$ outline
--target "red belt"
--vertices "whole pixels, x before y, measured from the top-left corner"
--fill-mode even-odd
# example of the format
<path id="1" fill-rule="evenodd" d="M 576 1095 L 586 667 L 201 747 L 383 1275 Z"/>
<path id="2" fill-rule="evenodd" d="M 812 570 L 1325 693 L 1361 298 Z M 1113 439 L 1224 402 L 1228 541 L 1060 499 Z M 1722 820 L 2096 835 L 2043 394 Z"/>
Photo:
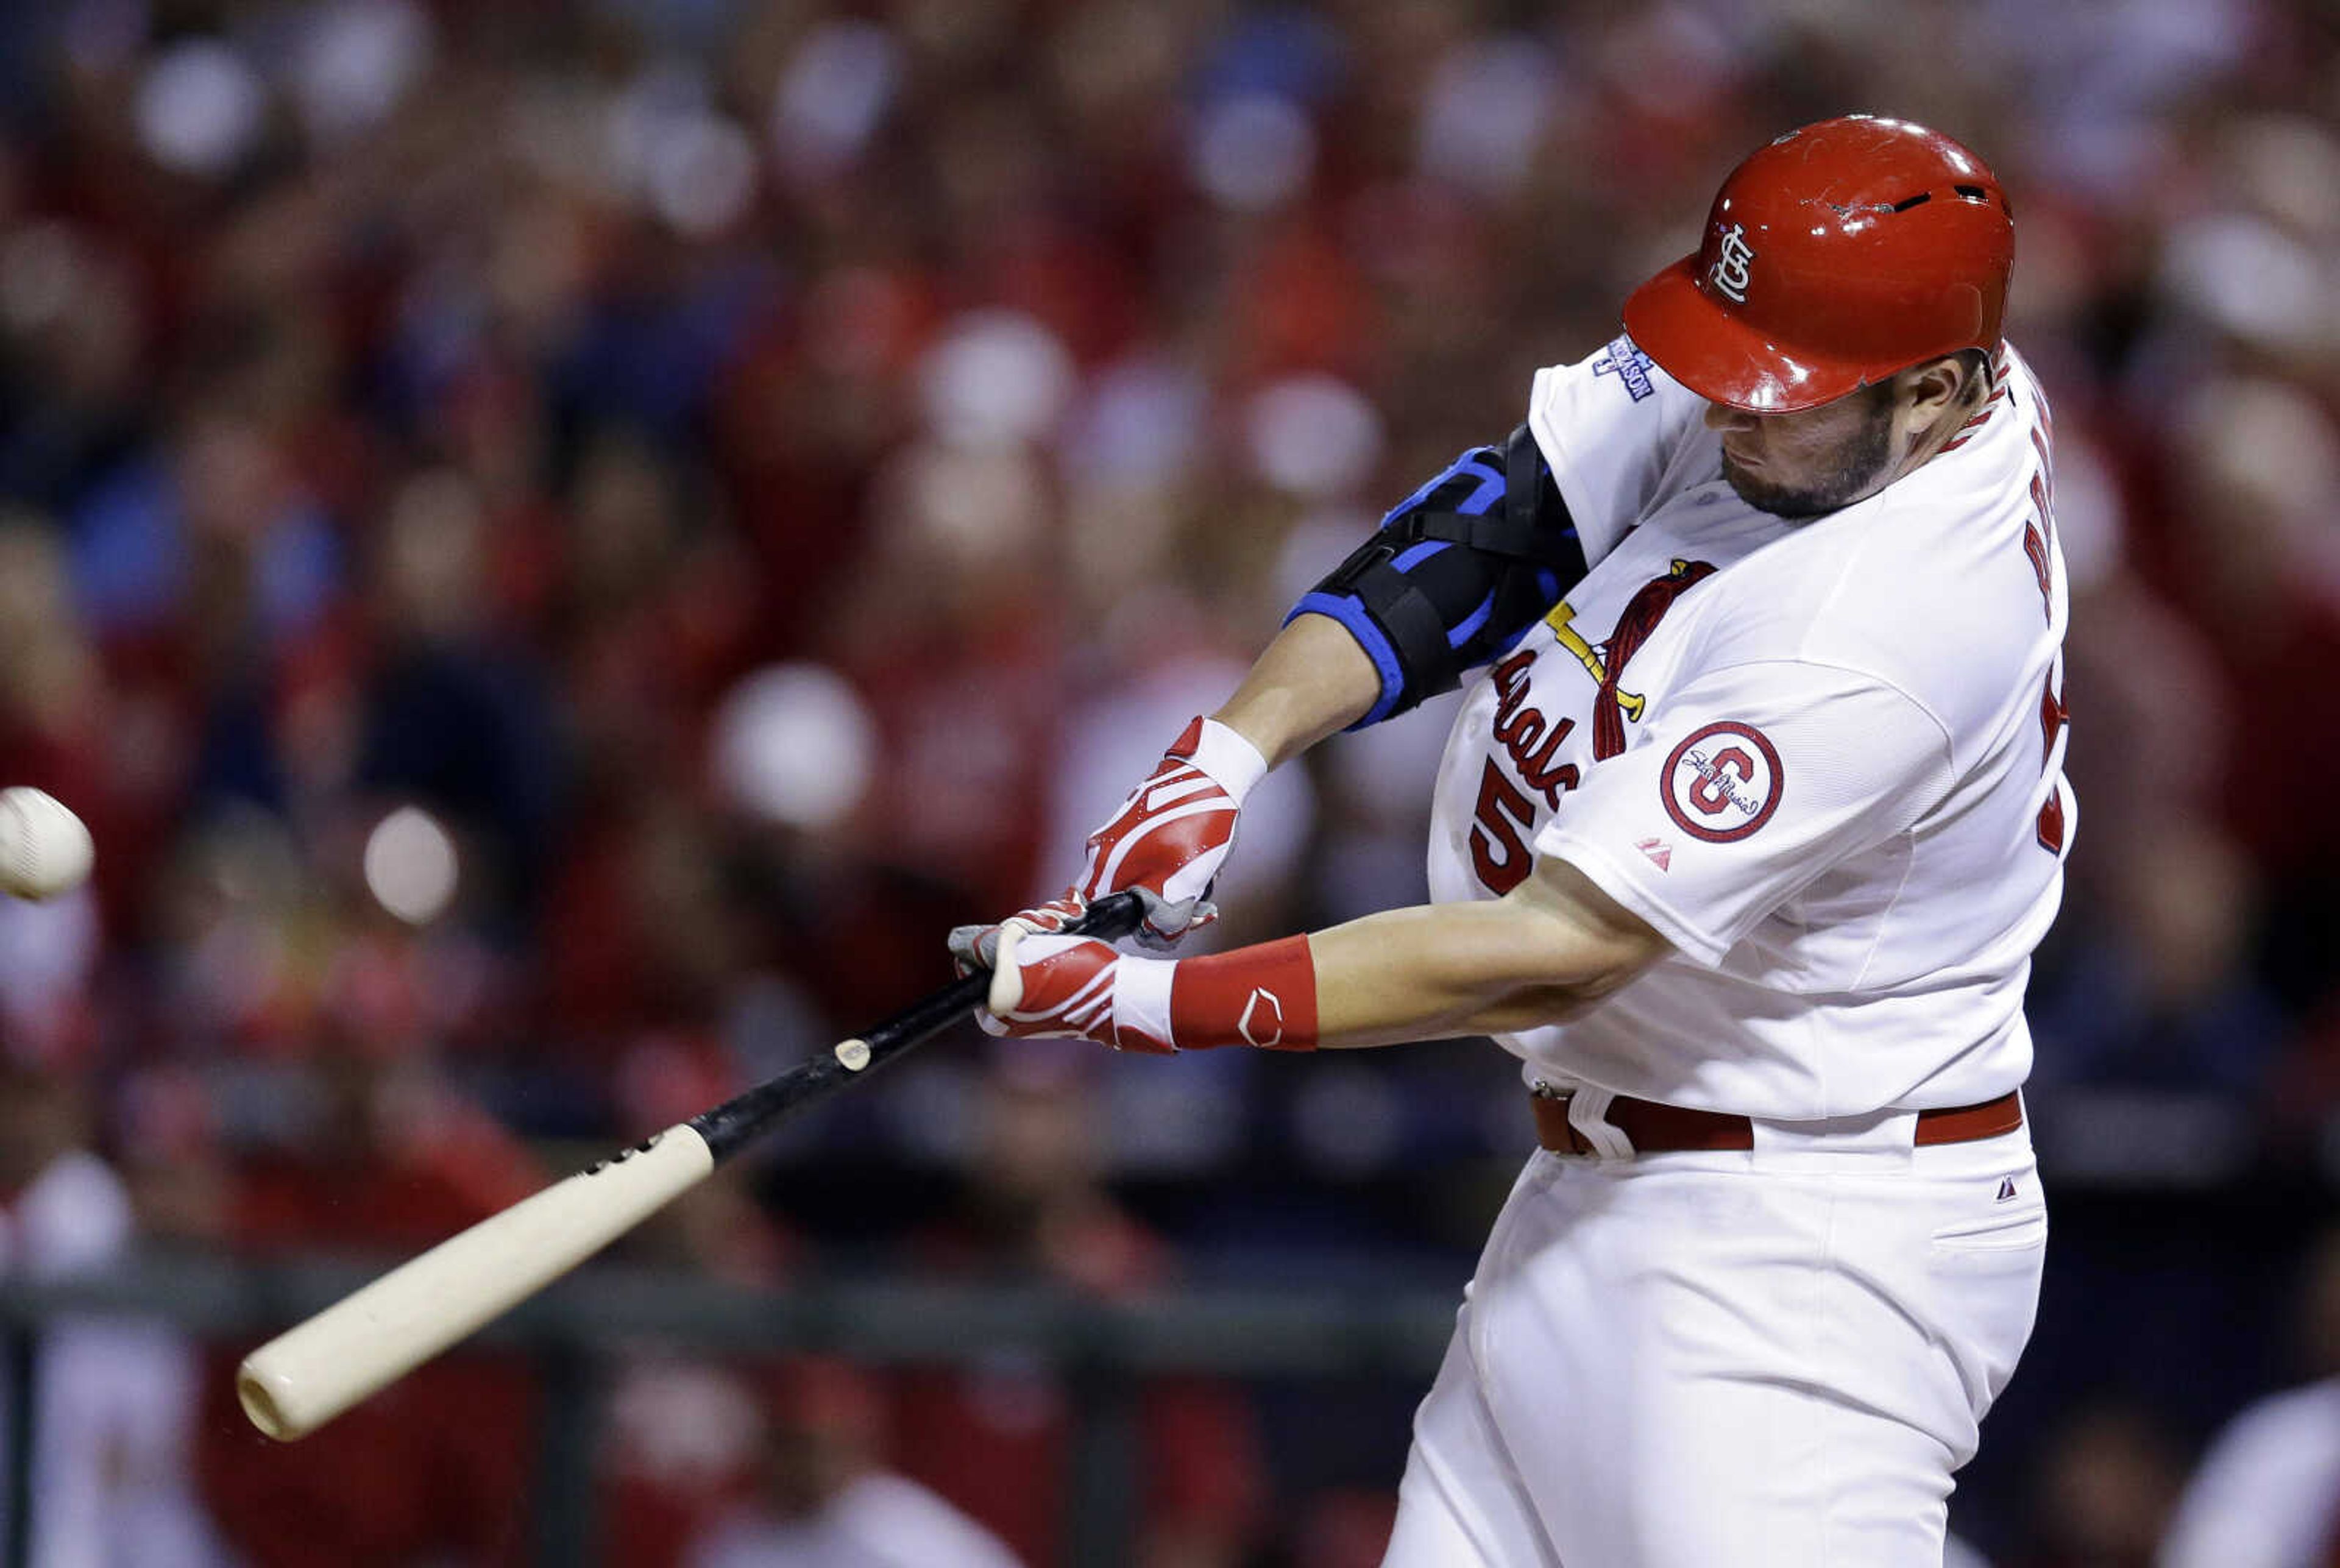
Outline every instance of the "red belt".
<path id="1" fill-rule="evenodd" d="M 1604 1119 L 1625 1135 L 1636 1153 L 1750 1150 L 1754 1146 L 1752 1123 L 1745 1116 L 1675 1107 L 1621 1096 L 1611 1100 Z M 2016 1091 L 1973 1106 L 1919 1111 L 1913 1142 L 1921 1146 L 1979 1140 L 2015 1131 L 2023 1124 L 2021 1103 Z M 1542 1147 L 1560 1155 L 1591 1156 L 1600 1151 L 1569 1122 L 1569 1095 L 1537 1093 L 1531 1097 Z"/>

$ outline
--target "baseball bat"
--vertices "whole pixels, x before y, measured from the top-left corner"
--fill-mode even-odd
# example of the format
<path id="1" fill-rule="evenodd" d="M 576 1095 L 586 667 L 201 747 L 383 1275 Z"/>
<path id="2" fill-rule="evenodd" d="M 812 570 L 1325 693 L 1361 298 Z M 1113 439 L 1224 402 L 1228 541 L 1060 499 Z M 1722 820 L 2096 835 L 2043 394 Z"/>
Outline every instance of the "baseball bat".
<path id="1" fill-rule="evenodd" d="M 979 969 L 931 994 L 860 1036 L 522 1200 L 401 1265 L 254 1351 L 241 1365 L 236 1384 L 243 1408 L 260 1431 L 279 1441 L 296 1441 L 441 1352 L 571 1269 L 698 1183 L 760 1135 L 899 1057 L 983 1003 L 991 974 Z M 1109 940 L 1133 930 L 1144 910 L 1136 893 L 1118 893 L 1096 900 L 1070 931 Z"/>

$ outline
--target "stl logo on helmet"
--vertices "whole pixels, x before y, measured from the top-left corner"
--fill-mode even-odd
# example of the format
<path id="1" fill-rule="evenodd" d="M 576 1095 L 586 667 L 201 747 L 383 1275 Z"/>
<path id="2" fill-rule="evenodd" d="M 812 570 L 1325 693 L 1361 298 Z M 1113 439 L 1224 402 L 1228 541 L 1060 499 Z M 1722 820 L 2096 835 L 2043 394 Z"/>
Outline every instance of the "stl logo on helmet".
<path id="1" fill-rule="evenodd" d="M 1757 254 L 1745 241 L 1743 225 L 1734 223 L 1720 234 L 1718 243 L 1718 255 L 1709 273 L 1715 287 L 1731 301 L 1744 305 L 1750 279 L 1751 265 Z"/>

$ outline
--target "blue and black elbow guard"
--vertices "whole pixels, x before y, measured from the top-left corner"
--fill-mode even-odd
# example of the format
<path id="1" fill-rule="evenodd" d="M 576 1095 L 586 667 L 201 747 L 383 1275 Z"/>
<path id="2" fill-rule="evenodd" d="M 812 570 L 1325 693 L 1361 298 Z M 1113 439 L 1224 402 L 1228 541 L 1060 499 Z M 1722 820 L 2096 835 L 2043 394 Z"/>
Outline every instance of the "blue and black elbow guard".
<path id="1" fill-rule="evenodd" d="M 1381 677 L 1381 696 L 1354 729 L 1378 722 L 1457 686 L 1464 671 L 1502 656 L 1586 573 L 1587 565 L 1574 523 L 1527 426 L 1522 423 L 1502 447 L 1473 448 L 1386 515 L 1375 534 L 1298 602 L 1286 619 L 1316 612 L 1343 623 L 1373 660 Z"/>

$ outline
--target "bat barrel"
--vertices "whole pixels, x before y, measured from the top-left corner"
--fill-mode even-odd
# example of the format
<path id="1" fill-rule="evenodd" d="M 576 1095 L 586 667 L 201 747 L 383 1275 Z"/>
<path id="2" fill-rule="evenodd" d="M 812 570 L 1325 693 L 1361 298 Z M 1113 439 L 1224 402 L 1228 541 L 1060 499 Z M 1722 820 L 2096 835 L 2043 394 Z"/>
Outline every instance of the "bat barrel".
<path id="1" fill-rule="evenodd" d="M 990 976 L 978 971 L 929 996 L 859 1037 L 495 1215 L 375 1281 L 254 1352 L 239 1368 L 238 1394 L 248 1417 L 267 1435 L 288 1442 L 301 1437 L 450 1346 L 580 1264 L 710 1173 L 715 1165 L 778 1122 L 912 1048 L 983 1002 Z M 1125 892 L 1096 900 L 1072 930 L 1112 940 L 1134 928 L 1144 911 L 1136 895 Z"/>
<path id="2" fill-rule="evenodd" d="M 247 1414 L 263 1432 L 283 1442 L 301 1437 L 461 1339 L 521 1300 L 563 1275 L 709 1174 L 713 1157 L 695 1129 L 682 1124 L 502 1211 L 399 1267 L 253 1353 L 238 1370 L 237 1393 Z"/>

